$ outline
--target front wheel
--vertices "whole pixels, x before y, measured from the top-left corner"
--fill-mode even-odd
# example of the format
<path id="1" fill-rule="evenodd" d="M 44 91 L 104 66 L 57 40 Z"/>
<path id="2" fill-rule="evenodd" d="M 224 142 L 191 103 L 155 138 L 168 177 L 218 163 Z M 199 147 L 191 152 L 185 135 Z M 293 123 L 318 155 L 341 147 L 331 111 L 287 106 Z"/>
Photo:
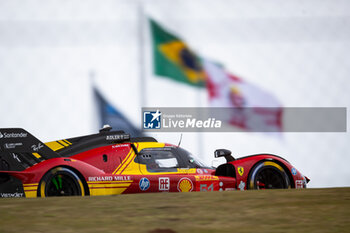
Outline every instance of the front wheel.
<path id="1" fill-rule="evenodd" d="M 278 164 L 276 162 L 270 161 L 265 161 L 258 163 L 253 169 L 250 175 L 249 180 L 249 189 L 285 189 L 290 188 L 290 182 L 287 174 L 283 168 Z"/>
<path id="2" fill-rule="evenodd" d="M 82 182 L 80 178 L 74 172 L 67 168 L 63 167 L 56 167 L 45 174 L 40 183 L 38 192 L 39 196 L 43 197 L 54 196 L 84 196 L 85 194 L 84 187 Z"/>

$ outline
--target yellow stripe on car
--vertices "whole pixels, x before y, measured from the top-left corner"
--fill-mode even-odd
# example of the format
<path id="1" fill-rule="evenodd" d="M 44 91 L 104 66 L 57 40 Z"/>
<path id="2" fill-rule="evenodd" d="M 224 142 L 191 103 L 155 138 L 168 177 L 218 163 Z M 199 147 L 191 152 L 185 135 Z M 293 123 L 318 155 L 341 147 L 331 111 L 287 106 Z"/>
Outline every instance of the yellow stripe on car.
<path id="1" fill-rule="evenodd" d="M 38 183 L 32 183 L 28 184 L 23 184 L 24 187 L 31 186 L 38 186 Z"/>
<path id="2" fill-rule="evenodd" d="M 71 143 L 67 140 L 63 139 L 65 140 L 61 140 L 49 142 L 45 143 L 46 147 L 47 146 L 54 151 L 56 151 L 62 149 L 66 147 L 68 147 L 73 144 Z"/>
<path id="3" fill-rule="evenodd" d="M 37 153 L 32 153 L 35 157 L 39 159 L 40 158 L 42 157 Z"/>
<path id="4" fill-rule="evenodd" d="M 29 198 L 33 198 L 37 197 L 37 191 L 38 183 L 31 183 L 29 184 L 23 184 L 23 189 L 26 197 Z"/>
<path id="5" fill-rule="evenodd" d="M 111 181 L 105 182 L 101 182 L 101 181 L 97 184 L 94 182 L 88 182 L 90 193 L 91 196 L 108 195 L 114 195 L 121 194 L 131 185 L 133 181 L 131 180 L 129 181 L 117 181 L 118 183 Z"/>
<path id="6" fill-rule="evenodd" d="M 44 144 L 54 151 L 60 150 L 61 149 L 65 147 L 56 141 L 52 141 L 54 142 L 48 142 Z"/>
<path id="7" fill-rule="evenodd" d="M 70 145 L 72 145 L 72 143 L 65 139 L 63 141 Z"/>
<path id="8" fill-rule="evenodd" d="M 121 194 L 128 188 L 107 188 L 109 189 L 104 188 L 100 188 L 98 189 L 90 189 L 90 195 L 93 196 L 110 195 L 116 195 Z"/>
<path id="9" fill-rule="evenodd" d="M 112 188 L 117 188 L 122 187 L 129 186 L 132 184 L 130 183 L 123 183 L 115 184 L 117 183 L 111 184 L 105 184 L 99 183 L 101 184 L 88 184 L 89 188 L 99 188 L 103 187 Z"/>
<path id="10" fill-rule="evenodd" d="M 114 174 L 115 174 L 121 170 L 122 170 L 122 167 L 126 165 L 126 162 L 131 154 L 132 154 L 133 150 L 134 149 L 130 149 L 130 150 L 124 160 L 121 162 L 113 173 Z"/>
<path id="11" fill-rule="evenodd" d="M 68 147 L 70 145 L 63 140 L 59 140 L 58 142 L 62 144 L 66 147 Z"/>
<path id="12" fill-rule="evenodd" d="M 134 181 L 130 180 L 125 180 L 123 181 L 89 181 L 86 183 L 90 184 L 94 184 L 109 183 L 113 184 L 116 183 L 131 183 Z"/>

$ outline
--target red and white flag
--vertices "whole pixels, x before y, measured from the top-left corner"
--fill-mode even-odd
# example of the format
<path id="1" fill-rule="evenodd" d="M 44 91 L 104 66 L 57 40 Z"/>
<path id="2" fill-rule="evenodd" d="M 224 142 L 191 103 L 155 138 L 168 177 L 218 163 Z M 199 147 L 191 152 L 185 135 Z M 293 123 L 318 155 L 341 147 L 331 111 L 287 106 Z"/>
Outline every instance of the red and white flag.
<path id="1" fill-rule="evenodd" d="M 280 103 L 273 95 L 250 83 L 239 78 L 234 75 L 230 74 L 221 66 L 215 63 L 205 59 L 202 60 L 207 77 L 207 88 L 209 93 L 210 105 L 212 107 L 225 107 L 234 108 L 231 114 L 225 117 L 225 121 L 231 125 L 248 131 L 265 132 L 278 132 L 282 131 L 282 107 Z"/>

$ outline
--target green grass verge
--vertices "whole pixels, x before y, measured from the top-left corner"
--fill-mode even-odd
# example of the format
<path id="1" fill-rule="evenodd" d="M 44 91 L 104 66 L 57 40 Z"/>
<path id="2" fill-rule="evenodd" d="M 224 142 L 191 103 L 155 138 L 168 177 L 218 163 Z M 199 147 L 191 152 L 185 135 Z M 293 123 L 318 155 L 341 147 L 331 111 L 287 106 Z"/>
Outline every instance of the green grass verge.
<path id="1" fill-rule="evenodd" d="M 280 190 L 263 190 L 197 193 L 169 193 L 139 194 L 97 197 L 70 197 L 35 199 L 0 199 L 0 232 L 46 232 L 75 233 L 82 232 L 86 233 L 107 232 L 270 232 L 350 232 L 350 188 L 333 188 L 331 189 Z"/>

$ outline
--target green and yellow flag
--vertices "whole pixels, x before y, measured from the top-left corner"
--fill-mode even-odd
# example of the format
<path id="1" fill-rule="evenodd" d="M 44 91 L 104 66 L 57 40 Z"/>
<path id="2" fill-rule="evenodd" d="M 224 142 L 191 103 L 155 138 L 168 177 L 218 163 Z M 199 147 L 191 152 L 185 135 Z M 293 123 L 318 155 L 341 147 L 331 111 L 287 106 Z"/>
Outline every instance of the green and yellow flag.
<path id="1" fill-rule="evenodd" d="M 200 87 L 205 87 L 205 74 L 201 63 L 199 57 L 195 55 L 183 41 L 174 35 L 170 33 L 165 30 L 157 23 L 153 20 L 150 19 L 151 30 L 153 39 L 153 54 L 154 62 L 153 62 L 155 74 L 161 76 L 165 77 L 181 82 L 195 86 Z"/>

